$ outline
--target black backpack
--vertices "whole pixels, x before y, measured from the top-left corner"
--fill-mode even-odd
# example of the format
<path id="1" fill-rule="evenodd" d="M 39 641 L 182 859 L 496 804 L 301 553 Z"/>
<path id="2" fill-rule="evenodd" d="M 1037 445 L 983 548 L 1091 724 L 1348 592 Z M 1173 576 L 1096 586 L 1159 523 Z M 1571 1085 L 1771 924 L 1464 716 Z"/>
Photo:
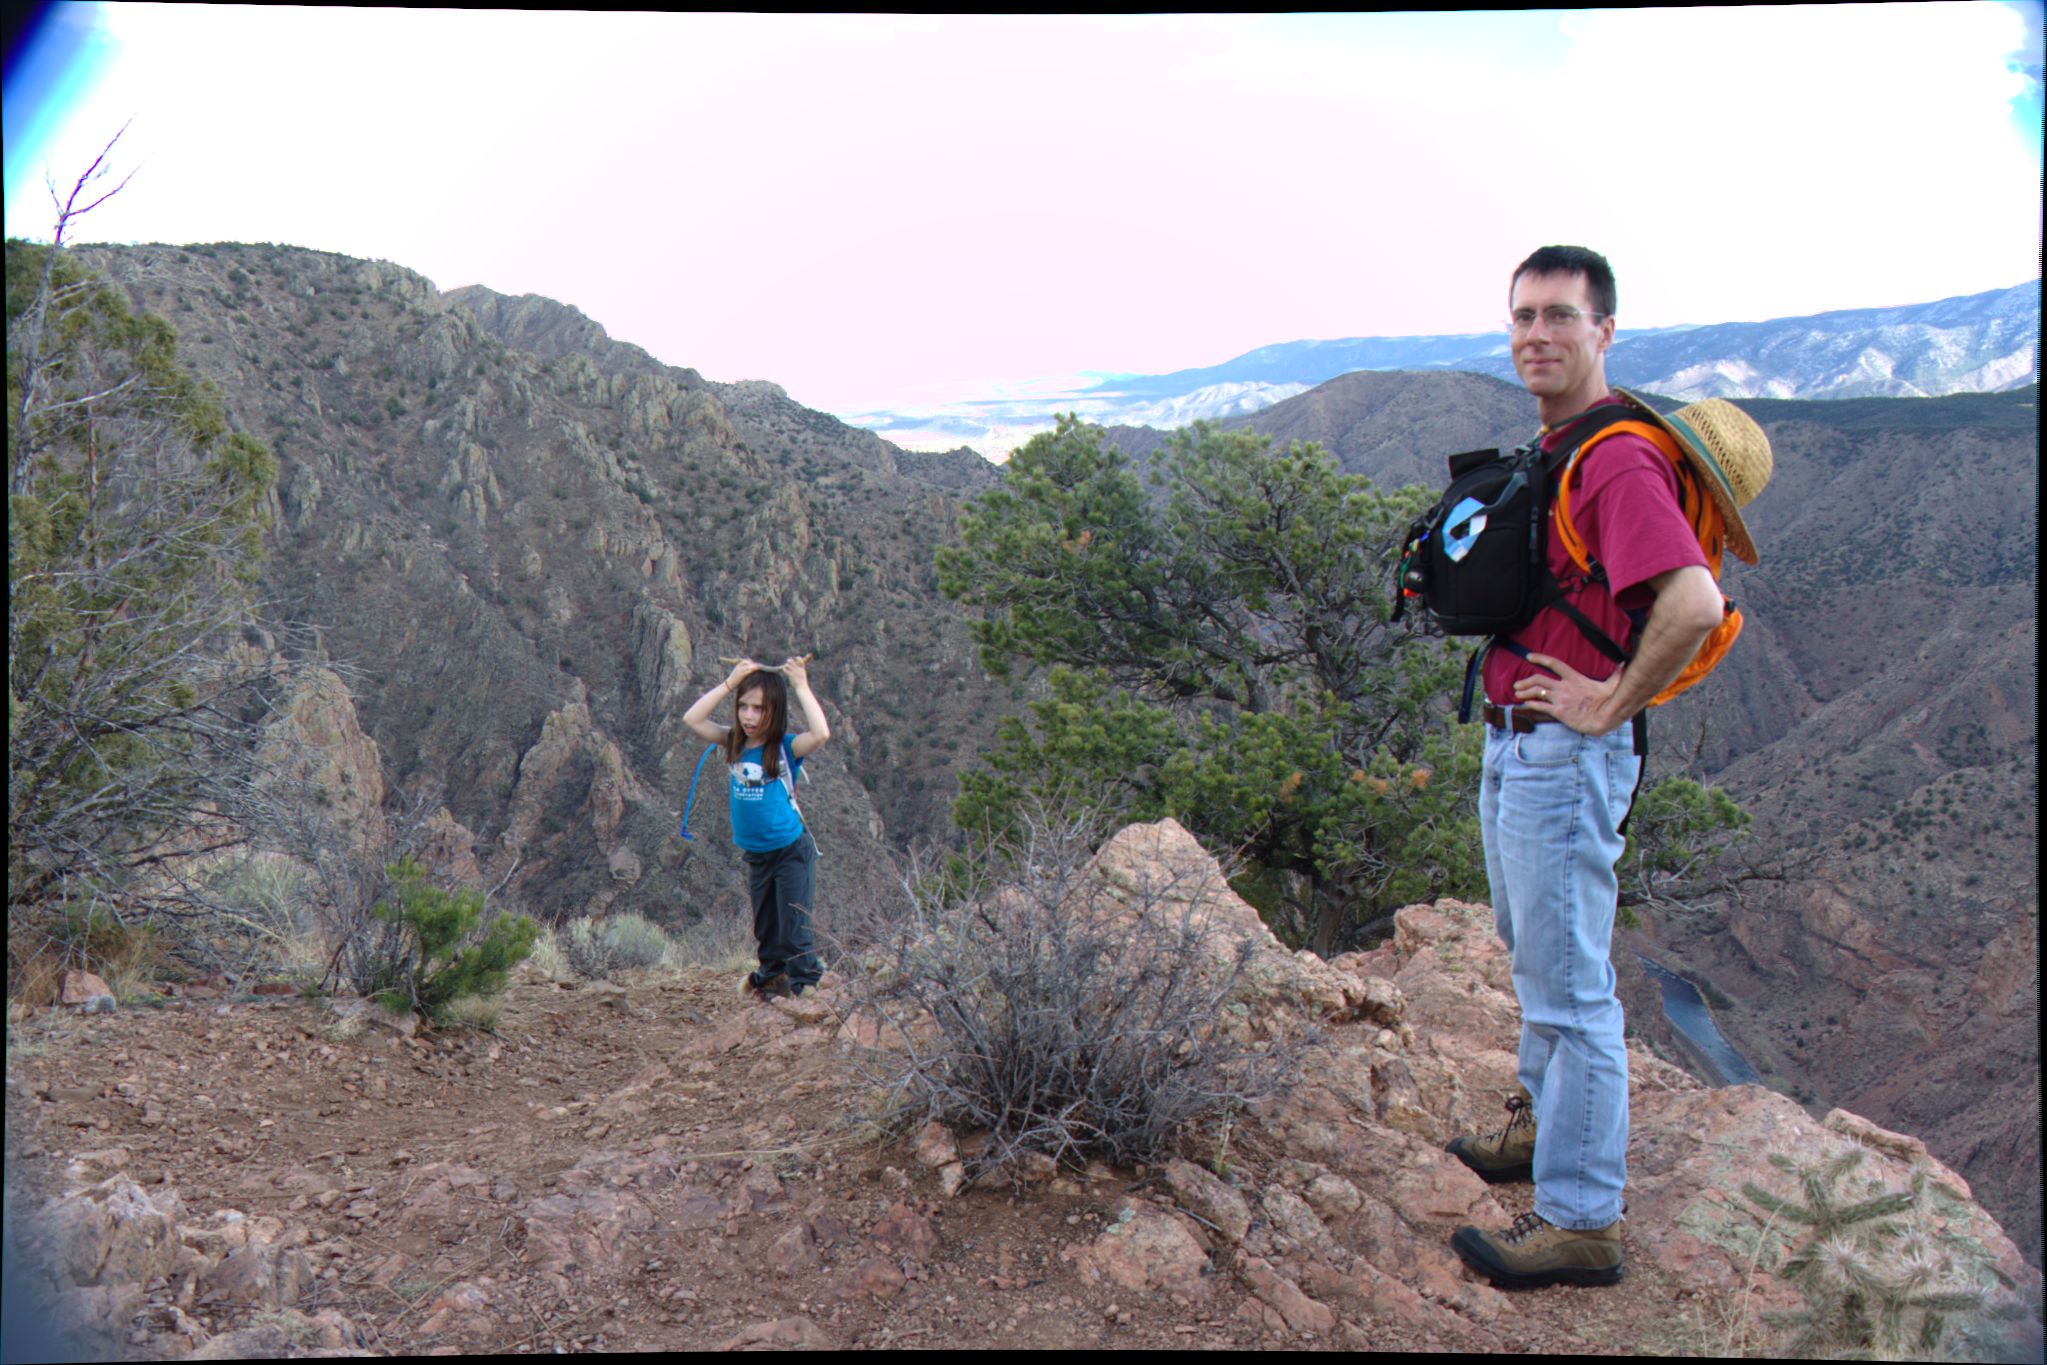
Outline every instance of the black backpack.
<path id="1" fill-rule="evenodd" d="M 1564 599 L 1566 590 L 1550 569 L 1546 550 L 1556 477 L 1583 444 L 1614 423 L 1639 419 L 1626 403 L 1602 403 L 1565 424 L 1555 450 L 1544 452 L 1541 435 L 1504 456 L 1496 449 L 1466 452 L 1448 457 L 1451 480 L 1441 497 L 1409 527 L 1397 567 L 1393 620 L 1401 620 L 1411 602 L 1418 602 L 1430 625 L 1448 636 L 1485 636 L 1518 653 L 1524 652 L 1505 637 L 1526 627 L 1544 607 L 1555 606 L 1567 616 L 1596 648 L 1616 662 L 1626 662 L 1631 654 Z M 1482 646 L 1467 666 L 1459 719 L 1468 720 Z M 1639 716 L 1636 728 L 1638 753 L 1646 746 Z"/>

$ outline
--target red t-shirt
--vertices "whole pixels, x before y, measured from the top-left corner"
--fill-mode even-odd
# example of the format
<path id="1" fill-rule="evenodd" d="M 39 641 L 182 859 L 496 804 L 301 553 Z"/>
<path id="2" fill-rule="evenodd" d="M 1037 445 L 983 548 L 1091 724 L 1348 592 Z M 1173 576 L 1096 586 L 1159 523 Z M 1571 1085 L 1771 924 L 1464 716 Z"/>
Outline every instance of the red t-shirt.
<path id="1" fill-rule="evenodd" d="M 1624 649 L 1629 647 L 1633 626 L 1625 611 L 1649 609 L 1656 597 L 1646 581 L 1670 570 L 1709 562 L 1678 506 L 1676 480 L 1669 460 L 1648 441 L 1630 432 L 1608 436 L 1580 459 L 1572 478 L 1571 521 L 1591 558 L 1604 567 L 1612 593 L 1590 582 L 1566 592 L 1565 599 Z M 1592 680 L 1606 680 L 1618 667 L 1565 614 L 1553 607 L 1543 610 L 1527 627 L 1509 638 L 1527 650 L 1557 657 Z M 1486 699 L 1502 706 L 1514 702 L 1513 683 L 1526 676 L 1551 676 L 1504 647 L 1489 651 L 1483 669 Z M 1582 578 L 1563 546 L 1553 515 L 1546 546 L 1550 568 L 1567 587 Z"/>

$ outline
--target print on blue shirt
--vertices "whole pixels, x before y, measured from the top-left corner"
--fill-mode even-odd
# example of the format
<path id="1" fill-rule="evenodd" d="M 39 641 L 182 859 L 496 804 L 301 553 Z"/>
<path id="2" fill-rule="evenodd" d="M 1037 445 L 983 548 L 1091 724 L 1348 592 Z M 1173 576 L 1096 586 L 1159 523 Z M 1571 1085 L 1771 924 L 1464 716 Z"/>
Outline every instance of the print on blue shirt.
<path id="1" fill-rule="evenodd" d="M 783 767 L 792 782 L 765 778 L 760 745 L 743 750 L 738 762 L 728 765 L 729 803 L 734 842 L 748 852 L 772 852 L 795 842 L 803 834 L 803 823 L 789 796 L 794 777 L 801 773 L 803 759 L 793 759 L 786 741 L 783 750 Z"/>

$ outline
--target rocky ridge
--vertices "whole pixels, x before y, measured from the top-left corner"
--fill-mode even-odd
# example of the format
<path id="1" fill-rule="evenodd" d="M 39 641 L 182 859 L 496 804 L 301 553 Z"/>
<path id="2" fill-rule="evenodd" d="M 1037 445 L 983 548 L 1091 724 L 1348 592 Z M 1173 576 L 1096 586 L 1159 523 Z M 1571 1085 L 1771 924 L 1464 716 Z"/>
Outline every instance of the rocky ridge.
<path id="1" fill-rule="evenodd" d="M 1252 940 L 1243 1026 L 1265 1037 L 1319 1029 L 1327 1058 L 1310 1079 L 1238 1118 L 1223 1154 L 1202 1137 L 1156 1168 L 1026 1171 L 1024 1191 L 952 1178 L 975 1136 L 930 1128 L 892 1145 L 862 1138 L 848 1052 L 865 1035 L 843 980 L 813 999 L 738 1003 L 722 978 L 679 977 L 573 988 L 530 976 L 513 989 L 497 1034 L 425 1034 L 357 1007 L 188 995 L 167 1007 L 82 1016 L 53 1011 L 17 1030 L 8 1070 L 11 1186 L 48 1195 L 23 1237 L 54 1321 L 89 1334 L 89 1349 L 131 1357 L 946 1345 L 1518 1350 L 1562 1355 L 1770 1349 L 1758 1314 L 1788 1292 L 1754 1265 L 1783 1234 L 1737 1194 L 1743 1180 L 1772 1183 L 1771 1151 L 1808 1159 L 1857 1147 L 1867 1178 L 1894 1186 L 1924 1174 L 1944 1247 L 2021 1313 L 2018 1321 L 1970 1329 L 1975 1352 L 2012 1358 L 2039 1353 L 2040 1280 L 1954 1174 L 1913 1140 L 1841 1111 L 1820 1120 L 1757 1086 L 1712 1091 L 1635 1044 L 1627 1288 L 1505 1295 L 1470 1277 L 1447 1248 L 1459 1223 L 1503 1223 L 1527 1205 L 1526 1187 L 1488 1187 L 1441 1149 L 1450 1133 L 1492 1124 L 1512 1075 L 1517 1022 L 1506 965 L 1485 908 L 1446 901 L 1402 910 L 1390 944 L 1329 962 L 1281 948 L 1185 831 L 1170 822 L 1124 830 L 1099 853 L 1092 875 L 1106 886 L 1204 885 L 1190 910 L 1229 939 Z"/>

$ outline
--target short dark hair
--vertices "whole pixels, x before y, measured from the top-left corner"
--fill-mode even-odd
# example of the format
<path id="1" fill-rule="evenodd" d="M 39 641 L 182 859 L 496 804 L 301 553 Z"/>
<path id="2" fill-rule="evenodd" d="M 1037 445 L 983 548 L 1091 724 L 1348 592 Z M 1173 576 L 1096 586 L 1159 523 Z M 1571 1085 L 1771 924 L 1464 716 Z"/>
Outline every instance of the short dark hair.
<path id="1" fill-rule="evenodd" d="M 1539 248 L 1518 266 L 1510 280 L 1510 305 L 1514 288 L 1523 274 L 1546 275 L 1560 274 L 1585 276 L 1588 282 L 1593 310 L 1603 316 L 1613 316 L 1617 309 L 1617 290 L 1612 267 L 1600 253 L 1584 247 L 1551 245 Z"/>

